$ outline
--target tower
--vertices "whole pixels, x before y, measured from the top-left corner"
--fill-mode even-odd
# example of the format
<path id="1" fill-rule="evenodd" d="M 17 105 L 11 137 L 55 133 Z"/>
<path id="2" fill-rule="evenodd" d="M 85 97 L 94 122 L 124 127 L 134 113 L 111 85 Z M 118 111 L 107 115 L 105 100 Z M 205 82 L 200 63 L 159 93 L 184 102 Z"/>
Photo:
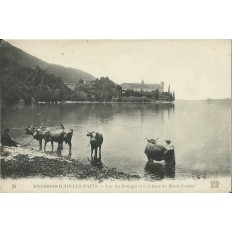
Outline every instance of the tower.
<path id="1" fill-rule="evenodd" d="M 161 82 L 161 90 L 164 91 L 164 82 Z"/>
<path id="2" fill-rule="evenodd" d="M 141 84 L 144 85 L 144 80 L 142 78 Z"/>

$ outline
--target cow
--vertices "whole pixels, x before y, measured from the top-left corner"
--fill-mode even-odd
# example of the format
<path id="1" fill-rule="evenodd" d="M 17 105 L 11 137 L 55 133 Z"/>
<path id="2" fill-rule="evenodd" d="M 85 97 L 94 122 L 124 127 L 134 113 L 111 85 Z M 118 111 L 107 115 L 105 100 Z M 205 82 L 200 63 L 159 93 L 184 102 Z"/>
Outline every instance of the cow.
<path id="1" fill-rule="evenodd" d="M 101 160 L 101 148 L 103 141 L 103 135 L 97 132 L 95 133 L 94 131 L 92 132 L 87 131 L 87 136 L 91 137 L 90 138 L 91 152 L 91 161 L 96 161 L 98 160 L 97 157 L 97 151 L 99 147 L 99 160 L 100 162 Z M 94 160 L 93 157 L 93 149 L 95 151 Z"/>
<path id="2" fill-rule="evenodd" d="M 61 126 L 63 128 L 50 129 L 45 132 L 42 136 L 45 142 L 44 145 L 44 151 L 46 151 L 46 146 L 48 142 L 51 142 L 52 150 L 52 152 L 54 147 L 53 144 L 55 142 L 59 143 L 58 144 L 58 150 L 64 149 L 63 148 L 63 142 L 64 142 L 69 145 L 69 154 L 71 154 L 71 150 L 72 144 L 71 142 L 73 134 L 73 129 L 67 130 L 66 131 L 62 123 Z M 34 138 L 38 137 L 41 134 L 40 129 L 36 129 L 34 134 L 33 135 Z"/>
<path id="3" fill-rule="evenodd" d="M 35 140 L 39 141 L 39 150 L 42 150 L 42 139 L 44 138 L 44 134 L 50 129 L 46 127 L 41 127 L 25 126 L 25 134 L 28 135 L 32 135 Z M 35 136 L 34 135 L 37 130 L 37 132 Z"/>
<path id="4" fill-rule="evenodd" d="M 155 161 L 159 161 L 164 160 L 166 166 L 175 165 L 175 153 L 174 149 L 167 149 L 165 146 L 157 144 L 156 142 L 154 144 L 153 141 L 154 141 L 158 141 L 153 139 L 149 140 L 147 138 L 148 142 L 145 149 L 144 153 L 145 153 L 150 163 L 154 163 L 154 159 Z"/>

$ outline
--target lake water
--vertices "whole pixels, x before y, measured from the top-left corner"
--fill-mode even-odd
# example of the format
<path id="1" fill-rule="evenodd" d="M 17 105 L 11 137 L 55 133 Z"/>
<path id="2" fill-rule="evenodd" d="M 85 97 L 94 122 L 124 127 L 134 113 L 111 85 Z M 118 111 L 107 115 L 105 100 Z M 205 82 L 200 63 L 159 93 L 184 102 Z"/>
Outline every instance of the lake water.
<path id="1" fill-rule="evenodd" d="M 135 173 L 152 179 L 173 178 L 179 179 L 188 178 L 206 178 L 210 176 L 230 176 L 230 101 L 176 101 L 175 104 L 161 104 L 103 103 L 49 104 L 40 104 L 33 106 L 20 106 L 2 109 L 2 128 L 11 127 L 10 135 L 16 140 L 24 138 L 24 142 L 32 140 L 30 136 L 25 136 L 23 127 L 26 125 L 57 127 L 61 122 L 66 128 L 70 128 L 74 130 L 73 138 L 72 157 L 74 159 L 86 160 L 90 158 L 90 154 L 89 137 L 86 136 L 87 131 L 97 131 L 103 134 L 104 138 L 102 149 L 102 161 L 104 165 L 109 166 L 128 173 Z M 146 145 L 146 138 L 155 138 L 159 137 L 159 143 L 164 143 L 164 139 L 170 139 L 175 146 L 176 162 L 175 170 L 171 174 L 165 169 L 164 162 L 160 162 L 152 167 L 146 165 L 147 159 L 144 150 Z M 65 156 L 68 154 L 68 146 L 64 145 L 64 149 L 61 154 Z M 31 146 L 38 149 L 38 142 L 32 141 Z M 47 146 L 47 150 L 51 149 L 50 142 Z"/>

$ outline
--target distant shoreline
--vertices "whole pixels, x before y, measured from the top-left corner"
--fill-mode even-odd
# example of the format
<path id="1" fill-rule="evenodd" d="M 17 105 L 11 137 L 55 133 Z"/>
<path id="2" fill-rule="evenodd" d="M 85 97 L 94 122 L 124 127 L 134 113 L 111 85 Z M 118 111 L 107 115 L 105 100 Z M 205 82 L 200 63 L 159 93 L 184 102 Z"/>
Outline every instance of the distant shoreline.
<path id="1" fill-rule="evenodd" d="M 203 101 L 210 102 L 223 101 L 223 102 L 227 101 L 231 101 L 231 99 L 229 98 L 225 98 L 227 99 L 203 99 L 199 100 L 195 99 L 196 100 L 191 99 L 189 100 L 181 99 L 177 100 L 179 99 L 176 100 L 174 100 L 178 102 L 183 101 Z"/>
<path id="2" fill-rule="evenodd" d="M 29 104 L 23 103 L 17 103 L 10 105 L 3 104 L 2 107 L 13 106 L 20 106 L 18 105 L 25 106 L 37 105 L 50 104 L 90 104 L 139 104 L 143 105 L 146 104 L 146 105 L 151 104 L 173 104 L 173 105 L 178 102 L 209 102 L 207 103 L 214 102 L 231 102 L 231 99 L 215 99 L 191 100 L 187 100 L 182 99 L 178 100 L 172 101 L 156 100 L 147 102 L 128 102 L 130 101 L 125 102 L 107 101 L 109 102 L 99 101 L 71 101 L 53 102 L 37 102 Z"/>
<path id="3" fill-rule="evenodd" d="M 142 102 L 115 102 L 111 101 L 107 102 L 93 101 L 71 101 L 55 102 L 39 102 L 36 104 L 113 104 L 111 103 L 116 104 L 129 104 L 133 103 L 140 104 L 159 104 L 161 103 L 166 104 L 170 104 L 170 103 L 174 104 L 174 102 L 164 101 L 160 100 L 162 101 L 158 101 Z"/>

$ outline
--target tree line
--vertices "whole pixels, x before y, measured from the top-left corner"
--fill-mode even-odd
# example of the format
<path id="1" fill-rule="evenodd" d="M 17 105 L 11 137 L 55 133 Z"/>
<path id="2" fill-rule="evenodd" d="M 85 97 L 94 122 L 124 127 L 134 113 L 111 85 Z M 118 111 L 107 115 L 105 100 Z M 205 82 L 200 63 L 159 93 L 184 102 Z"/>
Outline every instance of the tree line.
<path id="1" fill-rule="evenodd" d="M 69 100 L 71 96 L 72 92 L 63 82 L 60 77 L 58 77 L 49 74 L 45 71 L 38 67 L 35 69 L 24 67 L 12 67 L 10 68 L 0 68 L 1 75 L 0 82 L 2 90 L 2 97 L 3 103 L 11 105 L 21 102 L 28 104 L 35 102 L 53 102 Z"/>
<path id="2" fill-rule="evenodd" d="M 150 102 L 155 100 L 174 101 L 175 99 L 175 93 L 170 91 L 170 87 L 167 92 L 160 92 L 158 89 L 151 92 L 130 90 L 123 90 L 121 86 L 115 83 L 107 77 L 96 78 L 95 80 L 86 82 L 80 79 L 73 91 L 64 84 L 61 78 L 48 73 L 39 67 L 35 69 L 24 67 L 12 67 L 10 68 L 0 68 L 1 75 L 0 82 L 2 90 L 2 96 L 3 102 L 10 105 L 21 102 L 28 104 L 35 102 L 50 102 L 75 101 L 120 102 Z"/>
<path id="3" fill-rule="evenodd" d="M 171 102 L 175 100 L 175 93 L 170 91 L 170 86 L 167 92 L 162 92 L 157 89 L 151 92 L 140 90 L 141 91 L 136 91 L 132 89 L 123 90 L 121 85 L 116 84 L 107 77 L 102 77 L 90 82 L 85 83 L 83 80 L 80 80 L 76 87 L 76 88 L 72 96 L 72 100 L 90 101 L 111 102 L 149 102 L 158 100 Z"/>

